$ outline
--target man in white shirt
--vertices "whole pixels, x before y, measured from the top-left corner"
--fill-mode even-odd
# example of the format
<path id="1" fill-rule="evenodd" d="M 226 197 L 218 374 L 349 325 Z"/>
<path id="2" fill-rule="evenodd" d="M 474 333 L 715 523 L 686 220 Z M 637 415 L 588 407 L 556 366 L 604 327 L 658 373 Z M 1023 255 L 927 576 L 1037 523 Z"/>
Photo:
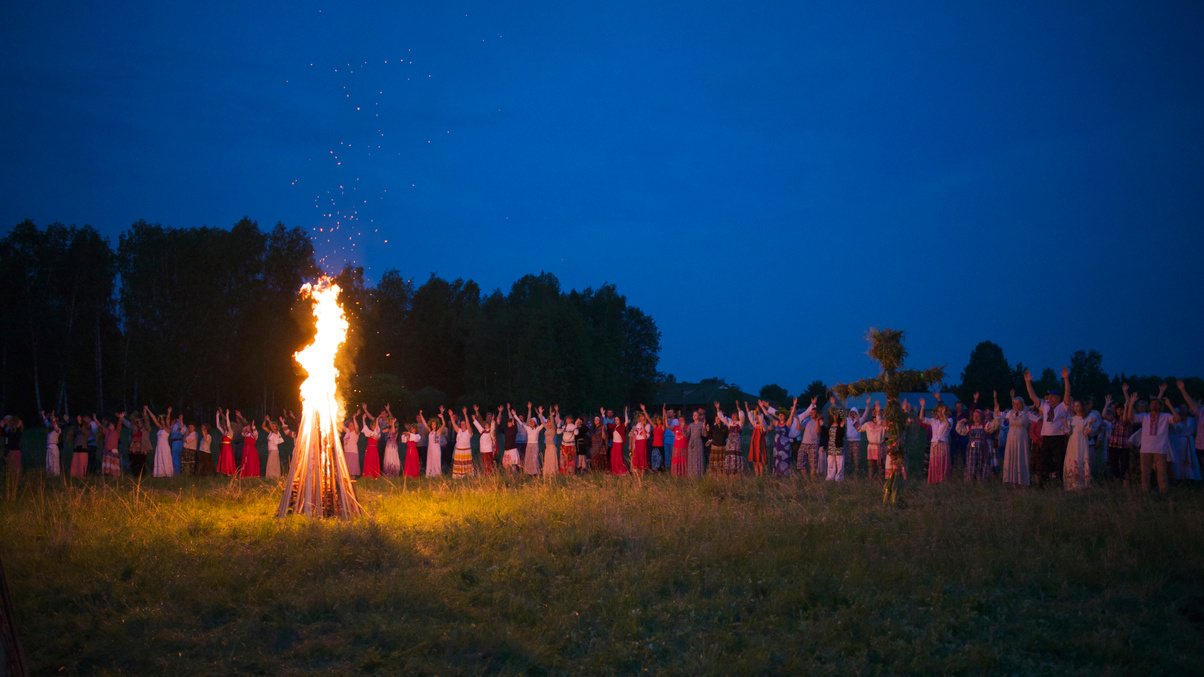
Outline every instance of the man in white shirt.
<path id="1" fill-rule="evenodd" d="M 1040 452 L 1036 456 L 1036 477 L 1039 487 L 1051 478 L 1056 478 L 1055 485 L 1060 487 L 1068 440 L 1065 428 L 1068 410 L 1062 399 L 1060 391 L 1052 388 L 1044 398 L 1038 398 L 1032 384 L 1032 375 L 1027 369 L 1023 375 L 1032 402 L 1041 401 L 1041 412 L 1042 416 Z M 1064 367 L 1062 372 L 1063 380 L 1069 379 L 1069 369 Z"/>
<path id="2" fill-rule="evenodd" d="M 1156 474 L 1160 493 L 1164 495 L 1168 493 L 1167 460 L 1170 453 L 1169 428 L 1172 423 L 1180 423 L 1181 417 L 1164 395 L 1167 385 L 1162 383 L 1157 397 L 1150 400 L 1149 413 L 1140 413 L 1132 416 L 1132 420 L 1142 426 L 1140 456 L 1142 487 L 1143 491 L 1148 491 L 1150 486 L 1150 475 L 1152 470 Z M 1165 402 L 1166 411 L 1162 410 Z"/>

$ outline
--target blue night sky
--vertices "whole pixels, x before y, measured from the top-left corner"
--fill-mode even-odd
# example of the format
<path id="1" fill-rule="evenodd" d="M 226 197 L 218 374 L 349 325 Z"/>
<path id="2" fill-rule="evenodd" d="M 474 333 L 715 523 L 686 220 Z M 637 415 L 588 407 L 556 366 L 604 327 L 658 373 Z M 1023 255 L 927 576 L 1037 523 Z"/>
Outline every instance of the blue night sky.
<path id="1" fill-rule="evenodd" d="M 370 279 L 393 267 L 421 282 L 432 272 L 506 290 L 523 273 L 553 272 L 566 290 L 611 283 L 656 320 L 663 333 L 661 369 L 685 381 L 720 375 L 750 391 L 774 381 L 797 393 L 811 380 L 846 381 L 875 373 L 861 337 L 869 325 L 904 328 L 914 368 L 946 362 L 955 384 L 974 344 L 993 339 L 1012 363 L 1060 368 L 1075 349 L 1099 349 L 1108 372 L 1204 375 L 1200 215 L 1204 210 L 1204 6 L 1197 2 L 815 3 L 313 2 L 8 2 L 0 31 L 0 227 L 21 221 L 93 225 L 113 239 L 138 218 L 173 226 L 231 226 L 241 217 L 309 229 L 329 271 L 350 260 L 364 266 Z"/>

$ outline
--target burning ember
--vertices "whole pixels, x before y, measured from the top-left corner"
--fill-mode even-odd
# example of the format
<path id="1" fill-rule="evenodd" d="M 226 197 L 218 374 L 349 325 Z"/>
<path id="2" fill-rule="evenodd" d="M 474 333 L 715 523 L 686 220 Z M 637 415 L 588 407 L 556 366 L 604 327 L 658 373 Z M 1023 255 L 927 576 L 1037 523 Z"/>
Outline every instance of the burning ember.
<path id="1" fill-rule="evenodd" d="M 343 414 L 343 408 L 336 395 L 336 382 L 338 371 L 334 364 L 335 356 L 347 337 L 348 323 L 338 303 L 340 288 L 328 278 L 324 278 L 315 285 L 306 284 L 301 287 L 302 294 L 313 298 L 317 332 L 312 343 L 294 356 L 308 374 L 300 389 L 302 412 L 288 479 L 277 517 L 285 517 L 289 512 L 312 517 L 336 517 L 347 519 L 363 514 L 363 509 L 357 502 L 343 453 L 338 426 Z"/>

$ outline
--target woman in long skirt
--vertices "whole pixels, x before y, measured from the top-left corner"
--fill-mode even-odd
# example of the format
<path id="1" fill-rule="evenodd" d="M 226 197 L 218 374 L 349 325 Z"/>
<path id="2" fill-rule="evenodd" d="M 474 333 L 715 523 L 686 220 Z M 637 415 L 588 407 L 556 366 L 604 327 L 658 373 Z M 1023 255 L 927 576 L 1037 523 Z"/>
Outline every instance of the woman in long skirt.
<path id="1" fill-rule="evenodd" d="M 506 414 L 506 425 L 501 436 L 504 441 L 504 452 L 502 462 L 503 468 L 510 474 L 515 474 L 521 464 L 517 440 L 519 425 L 514 410 L 507 405 Z M 499 406 L 498 411 L 499 421 L 502 414 L 503 408 Z"/>
<path id="2" fill-rule="evenodd" d="M 675 477 L 685 477 L 688 463 L 688 445 L 689 441 L 688 426 L 684 419 L 680 417 L 674 419 L 671 429 L 673 433 L 673 449 L 671 459 L 671 474 Z"/>
<path id="3" fill-rule="evenodd" d="M 652 444 L 650 454 L 650 470 L 657 472 L 664 468 L 665 433 L 666 428 L 662 411 L 662 415 L 653 417 L 652 422 Z"/>
<path id="4" fill-rule="evenodd" d="M 120 476 L 121 468 L 118 448 L 121 429 L 125 414 L 123 412 L 118 414 L 118 423 L 114 424 L 111 420 L 107 420 L 104 426 L 102 468 L 102 474 L 113 476 Z"/>
<path id="5" fill-rule="evenodd" d="M 453 479 L 459 479 L 471 476 L 474 471 L 471 443 L 473 435 L 473 430 L 467 412 L 467 407 L 462 407 L 462 418 L 458 419 L 452 410 L 448 412 L 454 429 L 455 441 L 453 456 L 453 466 L 452 473 Z"/>
<path id="6" fill-rule="evenodd" d="M 706 426 L 700 413 L 696 411 L 693 415 L 693 421 L 690 425 L 688 432 L 689 438 L 688 449 L 687 476 L 698 478 L 703 477 L 705 469 L 704 437 L 706 432 Z"/>
<path id="7" fill-rule="evenodd" d="M 744 467 L 744 458 L 741 452 L 741 437 L 744 424 L 744 412 L 740 410 L 738 402 L 734 414 L 730 417 L 726 417 L 716 402 L 716 418 L 724 423 L 727 427 L 728 431 L 724 449 L 724 473 L 730 475 L 739 475 L 743 473 Z"/>
<path id="8" fill-rule="evenodd" d="M 349 475 L 353 477 L 360 476 L 361 472 L 358 443 L 360 426 L 358 420 L 360 412 L 356 409 L 350 420 L 344 422 L 342 443 L 344 456 Z"/>
<path id="9" fill-rule="evenodd" d="M 245 478 L 260 477 L 261 473 L 260 462 L 256 444 L 258 437 L 258 431 L 255 426 L 244 419 L 237 410 L 235 414 L 241 425 L 241 433 L 243 441 L 240 470 L 239 475 Z"/>
<path id="10" fill-rule="evenodd" d="M 56 477 L 60 475 L 61 470 L 59 444 L 61 436 L 61 430 L 58 423 L 57 417 L 53 411 L 48 418 L 44 412 L 42 414 L 44 423 L 48 429 L 46 441 L 46 452 L 45 471 L 47 475 Z"/>
<path id="11" fill-rule="evenodd" d="M 438 477 L 442 475 L 442 447 L 444 440 L 442 428 L 445 424 L 443 417 L 443 409 L 442 406 L 438 418 L 424 419 L 421 409 L 418 414 L 418 419 L 421 426 L 429 429 L 426 464 L 426 477 Z"/>
<path id="12" fill-rule="evenodd" d="M 1069 436 L 1067 443 L 1067 450 L 1063 465 L 1064 488 L 1068 490 L 1084 489 L 1089 486 L 1091 477 L 1089 444 L 1088 439 L 1094 432 L 1096 418 L 1089 417 L 1087 408 L 1082 400 L 1073 400 L 1071 396 L 1071 387 L 1068 368 L 1063 368 L 1062 372 L 1064 384 L 1065 402 L 1070 403 L 1073 415 L 1065 417 L 1064 429 Z"/>
<path id="13" fill-rule="evenodd" d="M 216 423 L 216 427 L 222 436 L 217 467 L 217 472 L 229 476 L 235 475 L 236 469 L 233 447 L 233 430 L 229 417 L 229 409 L 225 409 L 225 427 L 222 426 L 222 413 L 219 408 Z"/>
<path id="14" fill-rule="evenodd" d="M 575 474 L 577 470 L 577 435 L 578 427 L 576 421 L 572 416 L 562 419 L 558 405 L 554 408 L 555 430 L 560 436 L 560 452 L 559 473 L 564 474 Z"/>
<path id="15" fill-rule="evenodd" d="M 788 415 L 780 411 L 775 412 L 776 418 L 776 423 L 773 428 L 775 433 L 772 472 L 774 476 L 783 477 L 791 476 L 793 467 L 791 461 L 791 450 L 789 434 L 790 430 L 790 421 L 794 421 L 797 408 L 797 397 L 792 401 L 792 407 Z M 770 414 L 767 405 L 759 403 L 767 418 Z"/>
<path id="16" fill-rule="evenodd" d="M 745 401 L 744 408 L 745 419 L 752 422 L 752 430 L 748 457 L 748 461 L 752 466 L 757 477 L 762 477 L 767 459 L 765 441 L 766 429 L 760 411 L 753 413 Z"/>
<path id="17" fill-rule="evenodd" d="M 543 423 L 543 430 L 545 439 L 544 448 L 544 461 L 542 471 L 543 477 L 550 477 L 558 474 L 560 465 L 560 451 L 556 441 L 557 431 L 557 426 L 554 412 L 552 419 L 544 419 L 542 412 L 542 407 L 540 407 L 539 415 Z"/>
<path id="18" fill-rule="evenodd" d="M 940 400 L 940 394 L 936 392 L 937 404 L 934 410 L 934 416 L 930 418 L 923 416 L 925 399 L 920 398 L 920 421 L 929 427 L 931 432 L 930 453 L 930 458 L 928 470 L 928 484 L 940 483 L 950 478 L 951 468 L 949 454 L 948 435 L 953 423 L 949 415 L 948 409 Z"/>
<path id="19" fill-rule="evenodd" d="M 380 426 L 380 419 L 371 417 L 365 408 L 364 412 L 362 433 L 367 439 L 365 452 L 363 460 L 362 476 L 368 478 L 379 478 L 381 474 L 381 467 L 379 450 Z"/>
<path id="20" fill-rule="evenodd" d="M 958 434 L 967 437 L 966 464 L 964 477 L 965 481 L 989 479 L 991 475 L 990 454 L 988 436 L 997 431 L 1002 419 L 996 418 L 991 421 L 985 421 L 982 410 L 975 408 L 971 413 L 970 421 L 964 419 L 956 422 L 956 430 Z M 998 410 L 998 403 L 996 398 L 995 409 Z"/>
<path id="21" fill-rule="evenodd" d="M 397 421 L 390 415 L 388 417 L 381 436 L 385 439 L 385 450 L 382 462 L 382 474 L 387 477 L 399 477 L 402 469 L 399 448 Z"/>
<path id="22" fill-rule="evenodd" d="M 479 433 L 478 444 L 482 470 L 485 475 L 490 475 L 494 473 L 496 447 L 494 418 L 492 413 L 487 413 L 483 424 L 480 418 L 479 405 L 474 405 L 474 412 L 472 418 L 472 424 Z"/>
<path id="23" fill-rule="evenodd" d="M 199 438 L 194 424 L 190 424 L 186 428 L 183 438 L 183 448 L 181 458 L 181 474 L 188 475 L 195 475 Z M 181 428 L 184 428 L 183 419 L 181 414 L 180 419 Z"/>
<path id="24" fill-rule="evenodd" d="M 865 410 L 858 421 L 857 429 L 866 435 L 867 439 L 866 455 L 870 478 L 875 479 L 878 475 L 878 470 L 886 461 L 884 446 L 887 435 L 887 427 L 885 423 L 882 410 L 879 402 L 874 402 L 872 412 L 870 408 L 870 400 L 867 396 Z"/>
<path id="25" fill-rule="evenodd" d="M 284 439 L 276 423 L 272 422 L 265 416 L 262 426 L 264 431 L 267 435 L 267 459 L 264 473 L 264 477 L 271 478 L 279 478 L 281 475 L 281 468 L 279 454 L 279 446 L 283 443 Z"/>
<path id="26" fill-rule="evenodd" d="M 532 476 L 540 474 L 539 440 L 538 434 L 542 427 L 532 415 L 532 406 L 529 401 L 526 422 L 521 421 L 517 422 L 525 434 L 526 442 L 523 458 L 523 469 L 526 474 Z"/>
<path id="27" fill-rule="evenodd" d="M 419 457 L 418 442 L 421 441 L 421 436 L 418 432 L 418 427 L 417 423 L 411 423 L 408 432 L 402 436 L 402 440 L 406 445 L 406 457 L 404 467 L 404 476 L 408 478 L 418 478 L 421 474 L 421 465 Z"/>
<path id="28" fill-rule="evenodd" d="M 195 471 L 196 476 L 211 476 L 215 474 L 215 467 L 211 451 L 212 437 L 210 429 L 206 423 L 201 426 L 199 443 Z"/>
<path id="29" fill-rule="evenodd" d="M 615 475 L 624 475 L 628 474 L 628 470 L 624 457 L 624 446 L 626 441 L 627 429 L 627 425 L 630 421 L 625 407 L 624 420 L 620 421 L 616 414 L 615 421 L 615 427 L 611 437 L 610 462 L 611 473 Z"/>
<path id="30" fill-rule="evenodd" d="M 145 405 L 143 420 L 148 422 L 147 428 L 151 422 L 158 428 L 156 435 L 156 443 L 153 462 L 153 477 L 172 477 L 174 473 L 174 465 L 170 450 L 169 431 L 165 426 L 166 421 L 158 418 Z"/>
<path id="31" fill-rule="evenodd" d="M 590 468 L 591 472 L 602 472 L 608 467 L 606 450 L 607 434 L 606 428 L 601 417 L 594 417 L 593 427 L 590 433 Z"/>
<path id="32" fill-rule="evenodd" d="M 637 413 L 637 418 L 629 433 L 632 441 L 631 446 L 631 468 L 633 472 L 642 473 L 650 467 L 649 459 L 648 442 L 652 432 L 652 427 L 649 422 L 646 410 Z"/>
<path id="33" fill-rule="evenodd" d="M 1023 397 L 1016 396 L 1013 389 L 1012 408 L 1002 415 L 1007 422 L 1008 428 L 1002 470 L 1002 481 L 1007 484 L 1021 485 L 1026 486 L 1030 485 L 1030 453 L 1031 441 L 1029 431 L 1030 426 L 1040 420 L 1040 415 L 1027 407 Z M 1001 418 L 997 404 L 996 409 L 996 421 Z"/>

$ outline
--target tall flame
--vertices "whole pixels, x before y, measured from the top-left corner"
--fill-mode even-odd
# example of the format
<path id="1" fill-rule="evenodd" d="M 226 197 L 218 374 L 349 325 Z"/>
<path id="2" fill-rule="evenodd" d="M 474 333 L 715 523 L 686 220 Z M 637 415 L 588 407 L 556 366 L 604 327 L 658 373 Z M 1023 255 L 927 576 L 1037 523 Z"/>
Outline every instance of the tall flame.
<path id="1" fill-rule="evenodd" d="M 314 517 L 338 517 L 346 519 L 361 514 L 362 510 L 355 497 L 342 448 L 338 427 L 343 411 L 337 396 L 336 383 L 338 375 L 335 358 L 346 337 L 349 325 L 338 302 L 341 289 L 328 278 L 324 278 L 315 285 L 307 283 L 301 287 L 301 295 L 313 298 L 316 334 L 312 343 L 293 356 L 308 374 L 301 386 L 302 413 L 289 475 L 278 516 L 283 517 L 290 511 Z"/>

